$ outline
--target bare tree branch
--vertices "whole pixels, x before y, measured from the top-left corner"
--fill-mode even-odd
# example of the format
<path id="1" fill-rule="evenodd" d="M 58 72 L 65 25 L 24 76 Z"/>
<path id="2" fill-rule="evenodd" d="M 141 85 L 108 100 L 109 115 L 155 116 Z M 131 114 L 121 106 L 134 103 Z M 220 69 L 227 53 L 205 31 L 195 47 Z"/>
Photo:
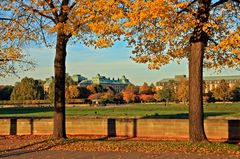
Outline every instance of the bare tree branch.
<path id="1" fill-rule="evenodd" d="M 189 7 L 197 1 L 198 0 L 195 0 L 193 1 L 186 6 L 185 8 L 178 12 L 176 13 L 181 14 L 183 12 L 188 12 L 189 11 Z"/>
<path id="2" fill-rule="evenodd" d="M 209 41 L 210 41 L 216 45 L 218 45 L 218 44 L 214 39 L 210 38 L 209 37 Z"/>
<path id="3" fill-rule="evenodd" d="M 229 0 L 220 0 L 215 3 L 211 5 L 211 8 L 213 8 L 222 4 L 229 1 Z M 240 4 L 240 0 L 230 0 L 231 1 L 235 2 Z"/>
<path id="4" fill-rule="evenodd" d="M 59 15 L 58 15 L 56 7 L 54 5 L 52 0 L 45 0 L 45 1 L 51 9 L 52 11 L 53 16 L 54 15 L 56 23 L 58 23 L 59 19 L 58 21 L 59 18 Z"/>
<path id="5" fill-rule="evenodd" d="M 231 1 L 236 2 L 240 4 L 240 0 L 233 0 Z"/>
<path id="6" fill-rule="evenodd" d="M 70 7 L 70 10 L 75 7 L 75 5 L 78 3 L 74 2 L 73 3 Z"/>
<path id="7" fill-rule="evenodd" d="M 228 1 L 229 0 L 220 0 L 215 3 L 211 5 L 211 8 L 213 8 L 224 3 Z"/>
<path id="8" fill-rule="evenodd" d="M 33 9 L 33 11 L 46 18 L 51 20 L 55 23 L 57 23 L 56 20 L 52 17 L 44 14 L 40 11 L 36 9 Z"/>
<path id="9" fill-rule="evenodd" d="M 0 20 L 7 20 L 11 21 L 13 19 L 9 18 L 4 18 L 0 17 Z"/>
<path id="10" fill-rule="evenodd" d="M 28 9 L 33 10 L 31 11 L 35 12 L 40 15 L 54 22 L 55 23 L 56 23 L 56 19 L 55 19 L 52 17 L 48 15 L 45 15 L 44 13 L 37 9 L 32 8 L 34 7 L 29 7 L 29 6 L 23 3 L 22 2 L 22 6 L 27 8 Z"/>
<path id="11" fill-rule="evenodd" d="M 43 40 L 46 46 L 48 46 L 47 39 L 46 41 L 45 35 L 43 30 L 42 17 L 40 19 L 40 28 Z"/>

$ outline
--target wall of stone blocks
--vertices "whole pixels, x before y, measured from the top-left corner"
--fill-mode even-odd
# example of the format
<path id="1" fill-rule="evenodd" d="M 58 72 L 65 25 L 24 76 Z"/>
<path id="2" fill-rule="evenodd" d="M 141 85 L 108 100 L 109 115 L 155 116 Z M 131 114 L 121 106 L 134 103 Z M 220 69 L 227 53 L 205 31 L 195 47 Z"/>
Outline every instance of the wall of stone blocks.
<path id="1" fill-rule="evenodd" d="M 115 136 L 141 137 L 160 138 L 188 138 L 188 119 L 148 119 L 140 118 L 136 119 L 130 118 L 93 118 L 83 117 L 81 118 L 67 118 L 66 125 L 66 130 L 68 135 L 90 135 Z M 28 135 L 32 134 L 37 135 L 51 135 L 53 130 L 53 119 L 49 118 L 5 118 L 0 118 L 0 135 Z M 220 140 L 229 139 L 240 139 L 240 120 L 230 120 L 212 119 L 208 119 L 204 121 L 205 126 L 205 130 L 206 134 L 209 139 L 216 139 Z"/>

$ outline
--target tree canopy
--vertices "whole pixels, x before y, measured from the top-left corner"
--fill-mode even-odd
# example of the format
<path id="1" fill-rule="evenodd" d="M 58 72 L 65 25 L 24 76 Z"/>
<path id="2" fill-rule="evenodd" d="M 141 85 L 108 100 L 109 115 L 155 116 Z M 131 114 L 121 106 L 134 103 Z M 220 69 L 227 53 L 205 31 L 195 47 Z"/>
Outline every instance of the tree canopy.
<path id="1" fill-rule="evenodd" d="M 129 6 L 129 11 L 127 15 L 127 21 L 124 25 L 129 28 L 128 33 L 129 45 L 134 47 L 133 55 L 134 54 L 133 60 L 139 63 L 148 63 L 150 69 L 158 69 L 163 65 L 170 63 L 170 61 L 179 61 L 183 58 L 188 58 L 190 53 L 190 41 L 194 32 L 198 29 L 205 33 L 207 38 L 204 56 L 204 66 L 211 68 L 221 68 L 225 66 L 230 67 L 239 67 L 240 63 L 240 23 L 239 21 L 240 9 L 238 0 L 232 0 L 228 1 L 222 0 L 217 1 L 207 0 L 186 0 L 180 1 L 172 0 L 168 1 L 162 0 L 147 1 L 143 0 L 138 0 L 128 4 Z M 207 7 L 207 13 L 200 12 L 202 7 Z M 201 21 L 202 16 L 207 16 L 206 21 Z"/>
<path id="2" fill-rule="evenodd" d="M 17 82 L 15 85 L 11 95 L 11 100 L 39 100 L 44 98 L 44 93 L 43 86 L 41 82 L 37 80 L 32 79 L 34 78 L 28 78 L 26 77 L 22 79 L 21 82 Z"/>
<path id="3" fill-rule="evenodd" d="M 212 90 L 214 98 L 218 100 L 220 100 L 224 102 L 231 99 L 232 97 L 232 91 L 229 85 L 230 84 L 225 81 L 225 80 L 221 80 L 217 87 L 216 88 Z"/>

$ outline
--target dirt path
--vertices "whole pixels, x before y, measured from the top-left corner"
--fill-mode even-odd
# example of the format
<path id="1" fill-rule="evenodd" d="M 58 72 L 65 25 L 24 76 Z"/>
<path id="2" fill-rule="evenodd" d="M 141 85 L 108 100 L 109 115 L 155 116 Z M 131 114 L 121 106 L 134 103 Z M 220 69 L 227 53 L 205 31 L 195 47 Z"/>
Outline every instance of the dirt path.
<path id="1" fill-rule="evenodd" d="M 132 152 L 123 153 L 117 152 L 89 152 L 69 151 L 57 151 L 51 150 L 49 151 L 40 151 L 36 152 L 26 151 L 18 151 L 6 153 L 5 155 L 0 155 L 1 158 L 12 159 L 238 159 L 238 157 L 229 156 L 227 155 L 213 155 L 207 154 L 209 155 L 193 154 L 185 154 L 170 152 L 172 153 L 159 153 L 159 154 Z"/>

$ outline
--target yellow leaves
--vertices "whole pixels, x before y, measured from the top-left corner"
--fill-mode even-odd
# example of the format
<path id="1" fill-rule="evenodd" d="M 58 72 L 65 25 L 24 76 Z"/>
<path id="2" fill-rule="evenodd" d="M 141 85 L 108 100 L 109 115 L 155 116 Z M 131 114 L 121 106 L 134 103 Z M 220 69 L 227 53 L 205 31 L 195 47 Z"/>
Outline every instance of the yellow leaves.
<path id="1" fill-rule="evenodd" d="M 240 60 L 240 50 L 239 49 L 235 49 L 231 51 L 233 52 L 231 53 L 235 53 Z"/>
<path id="2" fill-rule="evenodd" d="M 59 32 L 64 32 L 64 23 L 60 23 L 62 22 L 58 23 L 48 31 L 52 32 L 50 33 Z"/>
<path id="3" fill-rule="evenodd" d="M 1 48 L 0 51 L 0 69 L 2 69 L 2 68 L 7 66 L 10 63 L 8 62 L 13 62 L 19 60 L 23 58 L 22 51 L 19 49 L 11 47 L 7 47 L 9 48 L 3 48 L 5 49 Z M 0 77 L 2 74 L 3 73 L 0 73 Z"/>
<path id="4" fill-rule="evenodd" d="M 98 39 L 95 43 L 96 47 L 100 48 L 104 48 L 109 47 L 113 45 L 112 41 L 109 40 L 105 38 L 100 38 L 102 39 Z"/>
<path id="5" fill-rule="evenodd" d="M 105 28 L 108 28 L 108 24 L 107 24 L 103 22 L 97 22 L 93 23 L 95 22 L 90 22 L 88 26 L 90 27 L 92 31 L 98 35 L 102 34 L 104 32 Z"/>
<path id="6" fill-rule="evenodd" d="M 43 29 L 52 33 L 61 32 L 69 35 L 70 34 L 77 37 L 76 39 L 81 40 L 88 45 L 94 45 L 97 47 L 105 47 L 112 46 L 114 41 L 124 34 L 131 47 L 135 46 L 135 50 L 134 54 L 136 55 L 135 61 L 141 63 L 151 63 L 150 68 L 157 68 L 162 65 L 169 63 L 174 58 L 180 59 L 187 56 L 189 52 L 188 46 L 190 38 L 194 30 L 199 26 L 199 31 L 205 31 L 217 44 L 210 42 L 206 51 L 206 56 L 207 60 L 219 60 L 223 64 L 230 64 L 219 59 L 219 55 L 229 61 L 233 61 L 234 57 L 239 59 L 239 46 L 240 42 L 239 29 L 236 25 L 236 18 L 231 18 L 232 15 L 227 12 L 233 12 L 233 5 L 228 2 L 223 5 L 223 9 L 213 10 L 209 13 L 211 14 L 207 22 L 196 16 L 197 12 L 198 4 L 194 2 L 194 6 L 188 7 L 189 12 L 177 13 L 191 3 L 188 1 L 166 0 L 137 0 L 133 1 L 129 0 L 98 0 L 94 1 L 90 0 L 75 1 L 76 5 L 73 9 L 66 5 L 61 6 L 61 4 L 54 0 L 56 8 L 47 7 L 46 1 L 42 0 L 34 0 L 28 3 L 30 8 L 36 8 L 40 12 L 33 14 L 37 16 L 36 21 L 42 18 L 45 22 L 45 17 L 40 14 L 54 18 L 52 11 L 60 13 L 61 9 L 67 16 L 66 20 L 62 20 L 66 18 L 60 18 L 63 22 L 56 24 L 43 24 Z M 14 40 L 15 36 L 21 36 L 23 31 L 19 30 L 7 31 L 5 39 L 8 41 Z M 29 21 L 25 19 L 19 24 L 26 26 Z M 26 10 L 27 13 L 32 14 L 33 10 Z M 206 18 L 207 13 L 200 16 Z M 19 13 L 17 8 L 15 13 Z M 35 24 L 34 20 L 30 20 Z"/>
<path id="7" fill-rule="evenodd" d="M 62 6 L 63 12 L 70 12 L 70 10 L 69 6 L 65 5 Z"/>
<path id="8" fill-rule="evenodd" d="M 205 23 L 203 27 L 203 31 L 208 34 L 212 34 L 212 31 L 213 29 L 218 30 L 219 28 L 219 26 L 213 23 L 209 22 L 210 23 Z"/>
<path id="9" fill-rule="evenodd" d="M 181 8 L 182 9 L 186 8 L 186 6 L 191 2 L 178 2 L 176 6 L 177 8 Z"/>
<path id="10" fill-rule="evenodd" d="M 39 1 L 35 4 L 39 7 L 40 7 L 44 5 L 46 3 L 43 1 Z"/>
<path id="11" fill-rule="evenodd" d="M 120 12 L 113 15 L 112 14 L 112 19 L 115 20 L 116 19 L 120 19 L 124 18 L 124 15 L 122 11 L 120 11 Z"/>

